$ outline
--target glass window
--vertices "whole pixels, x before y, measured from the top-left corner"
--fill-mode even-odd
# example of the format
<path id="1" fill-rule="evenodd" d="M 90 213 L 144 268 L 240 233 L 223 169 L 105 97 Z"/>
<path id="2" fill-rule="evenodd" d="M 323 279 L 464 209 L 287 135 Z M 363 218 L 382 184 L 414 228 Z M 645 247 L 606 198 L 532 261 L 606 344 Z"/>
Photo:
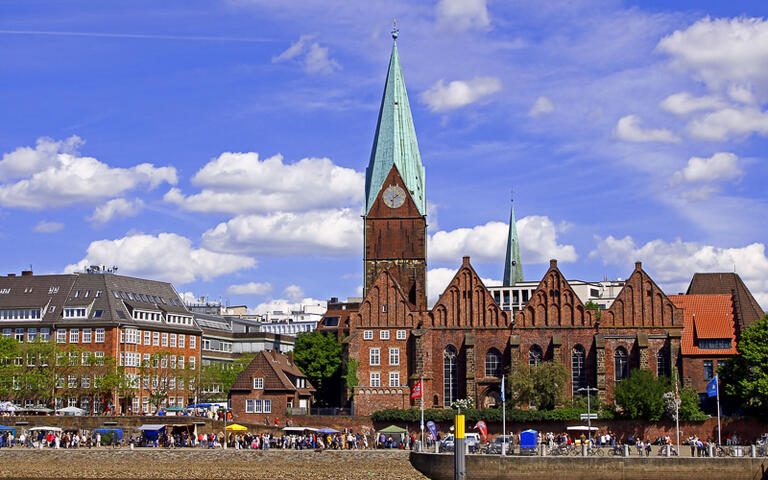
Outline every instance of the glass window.
<path id="1" fill-rule="evenodd" d="M 159 346 L 160 342 L 160 333 L 158 332 L 152 332 L 152 345 L 155 346 Z"/>
<path id="2" fill-rule="evenodd" d="M 407 336 L 407 334 L 406 330 L 397 330 L 396 337 L 397 340 L 406 340 Z"/>
<path id="3" fill-rule="evenodd" d="M 64 329 L 60 329 L 56 331 L 57 333 L 57 343 L 66 343 L 66 330 Z"/>
<path id="4" fill-rule="evenodd" d="M 264 386 L 264 378 L 262 377 L 256 377 L 258 378 L 253 378 L 253 389 L 259 390 L 263 390 Z"/>
<path id="5" fill-rule="evenodd" d="M 380 365 L 380 349 L 378 348 L 370 348 L 369 351 L 369 364 L 373 366 L 377 366 Z"/>
<path id="6" fill-rule="evenodd" d="M 267 399 L 263 400 L 263 413 L 271 413 L 271 401 L 270 399 Z"/>
<path id="7" fill-rule="evenodd" d="M 170 335 L 170 347 L 175 348 L 176 348 L 177 344 L 177 335 L 173 333 L 171 334 Z"/>
<path id="8" fill-rule="evenodd" d="M 488 351 L 488 352 L 485 358 L 485 376 L 489 377 L 502 378 L 502 355 L 497 349 L 493 348 Z"/>
<path id="9" fill-rule="evenodd" d="M 98 343 L 104 343 L 105 341 L 105 329 L 101 328 L 97 328 L 95 331 L 95 342 Z"/>
<path id="10" fill-rule="evenodd" d="M 390 331 L 388 330 L 381 330 L 380 333 L 380 340 L 389 340 L 390 338 Z"/>
<path id="11" fill-rule="evenodd" d="M 392 366 L 396 366 L 400 365 L 400 352 L 399 348 L 389 348 L 389 365 Z"/>
<path id="12" fill-rule="evenodd" d="M 371 330 L 365 330 L 363 333 L 363 339 L 366 340 L 372 340 L 373 338 L 373 331 Z"/>
<path id="13" fill-rule="evenodd" d="M 373 387 L 379 387 L 381 386 L 380 381 L 380 373 L 378 372 L 371 372 L 370 375 L 370 386 Z"/>
<path id="14" fill-rule="evenodd" d="M 186 335 L 184 334 L 179 334 L 178 339 L 178 347 L 181 348 L 185 348 L 185 341 Z"/>
<path id="15" fill-rule="evenodd" d="M 703 361 L 704 373 L 705 379 L 710 379 L 714 376 L 714 372 L 713 361 L 711 360 L 705 360 Z"/>
<path id="16" fill-rule="evenodd" d="M 443 384 L 444 406 L 449 407 L 458 397 L 458 383 L 457 360 L 458 352 L 454 346 L 450 345 L 445 348 L 443 356 L 444 363 L 443 368 Z"/>
<path id="17" fill-rule="evenodd" d="M 586 354 L 584 346 L 576 344 L 572 350 L 572 392 L 573 396 L 585 394 L 578 390 L 588 387 L 586 379 L 586 365 L 585 367 Z"/>
<path id="18" fill-rule="evenodd" d="M 254 411 L 254 400 L 252 399 L 246 399 L 246 404 L 245 409 L 246 413 L 253 413 Z"/>
<path id="19" fill-rule="evenodd" d="M 190 335 L 189 338 L 189 348 L 194 350 L 195 348 L 196 350 L 196 343 L 197 337 Z"/>
<path id="20" fill-rule="evenodd" d="M 656 362 L 657 374 L 658 377 L 666 376 L 670 376 L 669 361 L 668 355 L 669 350 L 665 347 L 658 349 Z"/>
<path id="21" fill-rule="evenodd" d="M 615 352 L 614 356 L 615 364 L 615 380 L 619 381 L 627 377 L 629 373 L 629 368 L 628 355 L 627 350 L 623 347 L 618 347 Z"/>
<path id="22" fill-rule="evenodd" d="M 82 332 L 82 342 L 85 343 L 91 343 L 92 341 L 92 329 L 88 328 L 84 328 Z"/>
<path id="23" fill-rule="evenodd" d="M 390 372 L 389 377 L 389 386 L 392 387 L 399 387 L 400 385 L 400 379 L 399 372 Z"/>
<path id="24" fill-rule="evenodd" d="M 46 342 L 50 340 L 50 329 L 48 328 L 41 328 L 40 331 L 40 340 Z"/>
<path id="25" fill-rule="evenodd" d="M 530 347 L 529 352 L 529 366 L 536 366 L 540 365 L 543 361 L 543 350 L 539 345 L 535 344 Z"/>
<path id="26" fill-rule="evenodd" d="M 168 347 L 169 339 L 169 335 L 167 332 L 163 332 L 162 335 L 162 347 Z"/>

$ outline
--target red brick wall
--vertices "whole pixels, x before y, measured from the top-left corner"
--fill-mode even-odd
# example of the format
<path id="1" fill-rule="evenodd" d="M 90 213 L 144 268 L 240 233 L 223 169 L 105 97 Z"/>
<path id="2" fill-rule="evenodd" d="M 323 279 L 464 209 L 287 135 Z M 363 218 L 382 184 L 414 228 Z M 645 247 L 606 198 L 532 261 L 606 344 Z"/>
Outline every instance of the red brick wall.
<path id="1" fill-rule="evenodd" d="M 254 390 L 250 392 L 242 391 L 232 392 L 230 396 L 234 421 L 250 422 L 256 424 L 265 424 L 265 420 L 269 425 L 273 425 L 276 418 L 281 425 L 285 422 L 286 417 L 287 399 L 293 396 L 286 393 L 267 392 L 262 390 Z M 272 401 L 271 413 L 246 413 L 246 399 L 268 399 Z"/>
<path id="2" fill-rule="evenodd" d="M 727 360 L 727 357 L 713 356 L 701 356 L 691 357 L 687 356 L 683 358 L 683 369 L 682 371 L 683 381 L 685 385 L 692 388 L 700 393 L 706 392 L 706 385 L 710 379 L 705 377 L 704 361 L 708 360 L 713 362 L 713 370 L 716 374 L 718 361 L 723 362 Z"/>

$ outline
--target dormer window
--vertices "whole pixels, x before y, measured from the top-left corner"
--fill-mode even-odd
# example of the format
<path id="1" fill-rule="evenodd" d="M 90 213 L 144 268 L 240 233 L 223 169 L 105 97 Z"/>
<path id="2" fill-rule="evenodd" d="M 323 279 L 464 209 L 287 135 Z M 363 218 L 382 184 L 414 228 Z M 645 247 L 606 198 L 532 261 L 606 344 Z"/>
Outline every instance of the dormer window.
<path id="1" fill-rule="evenodd" d="M 264 378 L 262 377 L 256 377 L 258 378 L 253 378 L 253 389 L 256 390 L 263 390 L 264 386 Z"/>
<path id="2" fill-rule="evenodd" d="M 57 294 L 59 291 L 59 286 L 51 286 L 53 287 L 49 287 L 49 289 L 48 294 L 50 295 Z"/>

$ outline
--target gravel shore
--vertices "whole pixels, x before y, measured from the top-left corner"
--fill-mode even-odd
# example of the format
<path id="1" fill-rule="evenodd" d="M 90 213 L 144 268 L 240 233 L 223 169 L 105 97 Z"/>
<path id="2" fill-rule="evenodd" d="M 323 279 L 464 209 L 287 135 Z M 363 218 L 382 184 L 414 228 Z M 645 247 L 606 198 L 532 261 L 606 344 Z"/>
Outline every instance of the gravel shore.
<path id="1" fill-rule="evenodd" d="M 410 465 L 407 452 L 384 450 L 352 451 L 325 451 L 321 452 L 287 450 L 251 451 L 192 449 L 141 449 L 131 450 L 123 448 L 114 450 L 108 449 L 90 450 L 86 449 L 64 450 L 0 449 L 0 479 L 177 479 L 181 480 L 284 479 L 387 479 L 422 480 L 427 479 Z"/>

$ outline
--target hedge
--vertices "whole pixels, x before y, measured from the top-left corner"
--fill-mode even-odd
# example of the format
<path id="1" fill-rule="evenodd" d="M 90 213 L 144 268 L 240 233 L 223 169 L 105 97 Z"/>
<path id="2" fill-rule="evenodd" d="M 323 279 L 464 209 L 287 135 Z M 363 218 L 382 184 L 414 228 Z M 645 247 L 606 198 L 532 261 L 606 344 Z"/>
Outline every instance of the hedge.
<path id="1" fill-rule="evenodd" d="M 587 413 L 586 409 L 574 408 L 569 408 L 550 410 L 523 410 L 510 408 L 506 410 L 506 420 L 512 422 L 563 421 L 579 421 L 581 414 Z M 385 409 L 374 412 L 371 417 L 374 422 L 407 422 L 416 423 L 420 422 L 421 414 L 419 409 L 413 408 L 409 409 Z M 488 422 L 502 422 L 502 408 L 492 408 L 490 409 L 470 409 L 462 410 L 467 422 L 475 422 L 481 420 Z M 425 421 L 431 420 L 438 423 L 452 422 L 457 411 L 452 409 L 428 409 L 423 412 Z M 600 419 L 612 419 L 615 415 L 610 411 L 602 410 L 597 412 Z"/>

